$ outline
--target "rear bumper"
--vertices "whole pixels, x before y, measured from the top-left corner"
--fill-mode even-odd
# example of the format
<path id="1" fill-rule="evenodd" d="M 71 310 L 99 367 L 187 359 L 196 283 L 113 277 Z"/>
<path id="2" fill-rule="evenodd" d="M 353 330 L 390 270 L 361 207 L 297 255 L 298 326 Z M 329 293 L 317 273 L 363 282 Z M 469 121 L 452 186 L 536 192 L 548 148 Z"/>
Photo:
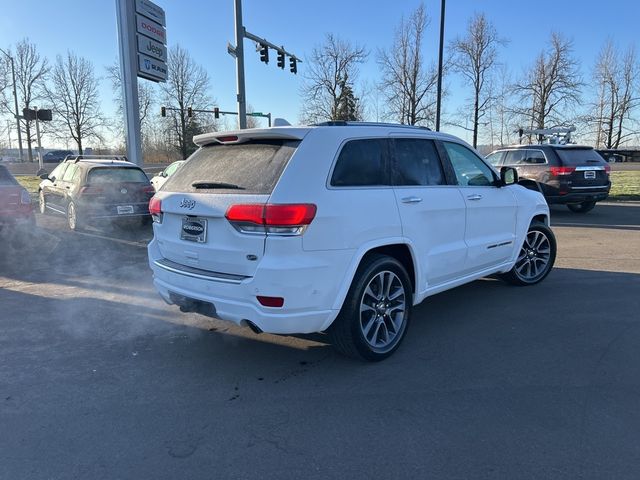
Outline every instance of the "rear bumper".
<path id="1" fill-rule="evenodd" d="M 264 332 L 279 334 L 311 333 L 323 331 L 333 322 L 339 311 L 331 308 L 339 287 L 333 275 L 341 273 L 332 270 L 329 265 L 315 259 L 307 265 L 299 264 L 292 268 L 291 264 L 283 265 L 276 261 L 263 261 L 253 277 L 244 277 L 231 281 L 227 278 L 213 279 L 198 278 L 191 270 L 186 274 L 162 267 L 162 257 L 155 239 L 149 245 L 148 250 L 150 266 L 154 276 L 154 284 L 160 295 L 168 304 L 180 304 L 175 297 L 182 297 L 183 301 L 207 302 L 215 307 L 208 313 L 204 310 L 193 310 L 242 326 L 247 326 L 252 323 Z M 285 298 L 285 302 L 282 308 L 263 307 L 257 300 L 256 295 L 277 296 Z"/>
<path id="2" fill-rule="evenodd" d="M 575 191 L 562 195 L 546 196 L 547 204 L 566 204 L 588 202 L 597 202 L 605 200 L 609 194 L 608 188 L 606 191 Z"/>

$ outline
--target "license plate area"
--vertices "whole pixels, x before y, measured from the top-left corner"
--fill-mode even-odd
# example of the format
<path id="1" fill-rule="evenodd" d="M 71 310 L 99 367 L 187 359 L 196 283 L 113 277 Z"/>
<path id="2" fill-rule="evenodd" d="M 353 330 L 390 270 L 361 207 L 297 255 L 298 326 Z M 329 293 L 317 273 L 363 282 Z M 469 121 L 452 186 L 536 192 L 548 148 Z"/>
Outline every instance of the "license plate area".
<path id="1" fill-rule="evenodd" d="M 183 240 L 191 241 L 199 243 L 205 243 L 207 236 L 207 219 L 196 217 L 183 217 L 180 232 L 180 238 Z"/>
<path id="2" fill-rule="evenodd" d="M 589 180 L 593 180 L 596 179 L 596 172 L 592 170 L 587 170 L 589 171 L 584 171 L 584 178 Z"/>
<path id="3" fill-rule="evenodd" d="M 131 205 L 124 205 L 122 206 L 117 206 L 117 213 L 118 215 L 127 214 L 133 214 L 134 212 L 134 207 Z"/>

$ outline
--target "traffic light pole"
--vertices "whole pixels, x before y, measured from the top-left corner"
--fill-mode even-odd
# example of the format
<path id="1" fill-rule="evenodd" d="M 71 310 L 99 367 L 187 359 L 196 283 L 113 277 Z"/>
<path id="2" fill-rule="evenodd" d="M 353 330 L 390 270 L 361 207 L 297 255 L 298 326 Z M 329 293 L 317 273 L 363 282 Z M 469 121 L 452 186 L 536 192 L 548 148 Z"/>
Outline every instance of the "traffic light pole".
<path id="1" fill-rule="evenodd" d="M 289 56 L 291 60 L 291 73 L 297 73 L 297 63 L 302 62 L 299 58 L 280 47 L 260 37 L 249 32 L 244 28 L 242 18 L 242 0 L 234 0 L 235 30 L 235 47 L 228 45 L 228 52 L 236 59 L 238 122 L 239 129 L 247 129 L 246 97 L 244 67 L 244 53 L 243 42 L 245 37 L 258 43 L 266 49 L 270 48 L 282 54 Z M 263 116 L 269 118 L 269 125 L 271 122 L 270 114 L 266 115 L 248 114 L 254 116 Z M 266 51 L 267 58 L 264 62 L 268 63 L 268 50 Z"/>
<path id="2" fill-rule="evenodd" d="M 237 84 L 237 97 L 238 125 L 239 129 L 246 129 L 247 125 L 246 118 L 246 102 L 245 89 L 244 66 L 244 50 L 243 46 L 244 34 L 244 29 L 242 19 L 242 0 L 235 0 L 235 49 Z"/>

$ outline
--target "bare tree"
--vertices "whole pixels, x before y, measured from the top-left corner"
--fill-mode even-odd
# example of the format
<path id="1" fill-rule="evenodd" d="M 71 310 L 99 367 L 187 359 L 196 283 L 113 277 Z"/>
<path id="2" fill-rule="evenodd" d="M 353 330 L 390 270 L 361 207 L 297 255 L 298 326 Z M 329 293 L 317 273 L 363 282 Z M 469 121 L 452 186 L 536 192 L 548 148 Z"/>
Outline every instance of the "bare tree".
<path id="1" fill-rule="evenodd" d="M 517 127 L 517 115 L 511 94 L 511 75 L 506 65 L 502 64 L 496 74 L 491 76 L 487 93 L 490 100 L 487 111 L 488 119 L 487 123 L 488 125 L 490 144 L 493 146 L 504 146 L 512 143 L 512 134 Z"/>
<path id="2" fill-rule="evenodd" d="M 13 55 L 15 63 L 16 85 L 19 108 L 31 108 L 44 98 L 45 94 L 44 87 L 49 71 L 48 61 L 38 53 L 35 44 L 30 43 L 27 37 L 17 44 Z M 33 153 L 32 144 L 35 139 L 35 129 L 33 125 L 33 120 L 20 119 L 21 130 L 24 134 L 24 138 L 27 142 L 29 161 L 33 161 Z M 5 89 L 2 93 L 2 106 L 14 116 L 18 115 L 22 116 L 22 111 L 16 112 L 12 95 L 11 89 Z"/>
<path id="3" fill-rule="evenodd" d="M 597 96 L 591 107 L 592 112 L 587 118 L 587 123 L 595 127 L 595 135 L 596 145 L 608 148 L 617 148 L 638 133 L 638 126 L 634 120 L 633 112 L 640 104 L 640 70 L 634 48 L 631 45 L 621 57 L 611 40 L 607 40 L 598 55 L 593 71 L 593 78 L 597 91 Z"/>
<path id="4" fill-rule="evenodd" d="M 413 125 L 432 122 L 435 117 L 437 70 L 435 66 L 425 67 L 423 56 L 423 42 L 425 31 L 429 24 L 424 5 L 420 4 L 407 20 L 402 18 L 396 30 L 393 46 L 388 50 L 379 50 L 378 55 L 378 62 L 382 72 L 382 80 L 379 86 L 385 94 L 388 104 L 388 115 L 400 123 Z"/>
<path id="5" fill-rule="evenodd" d="M 146 126 L 149 124 L 151 110 L 155 102 L 155 89 L 153 84 L 143 79 L 138 79 L 138 90 L 139 112 L 141 128 L 144 132 Z M 122 86 L 120 65 L 117 59 L 113 64 L 106 67 L 107 72 L 107 76 L 111 81 L 112 85 L 112 89 L 117 106 L 117 113 L 119 120 L 119 128 L 120 132 L 124 132 L 124 103 Z"/>
<path id="6" fill-rule="evenodd" d="M 208 91 L 210 87 L 209 77 L 205 69 L 194 61 L 187 50 L 178 45 L 170 48 L 168 55 L 168 81 L 160 86 L 167 106 L 176 110 L 167 110 L 167 116 L 171 130 L 176 141 L 175 145 L 181 153 L 183 158 L 187 158 L 195 148 L 192 142 L 192 137 L 196 134 L 201 133 L 203 128 L 195 117 L 188 117 L 188 107 L 200 109 L 208 106 L 210 102 Z"/>
<path id="7" fill-rule="evenodd" d="M 144 156 L 152 148 L 151 143 L 151 132 L 154 128 L 157 118 L 153 119 L 152 111 L 156 103 L 156 90 L 152 82 L 142 79 L 138 79 L 138 94 L 140 126 Z M 113 64 L 106 67 L 107 72 L 107 76 L 111 81 L 114 98 L 117 106 L 116 115 L 114 126 L 115 133 L 122 139 L 126 138 L 125 132 L 124 113 L 124 105 L 123 92 L 121 80 L 121 72 L 119 62 L 116 60 Z M 159 109 L 157 114 L 159 117 Z"/>
<path id="8" fill-rule="evenodd" d="M 82 154 L 84 141 L 91 139 L 102 141 L 100 130 L 105 124 L 100 108 L 99 87 L 99 82 L 94 73 L 93 67 L 90 61 L 69 51 L 65 57 L 58 55 L 52 74 L 51 85 L 47 87 L 47 94 L 59 128 L 58 135 L 64 139 L 69 134 L 77 146 L 78 152 Z"/>
<path id="9" fill-rule="evenodd" d="M 340 39 L 331 34 L 327 34 L 324 44 L 315 47 L 310 56 L 306 59 L 308 63 L 301 90 L 303 105 L 301 116 L 302 121 L 306 123 L 315 123 L 328 120 L 358 120 L 362 118 L 361 105 L 354 93 L 355 83 L 359 73 L 359 66 L 366 61 L 368 54 L 365 48 Z M 349 109 L 344 106 L 350 103 L 355 108 Z"/>
<path id="10" fill-rule="evenodd" d="M 506 40 L 500 39 L 492 23 L 486 19 L 484 13 L 476 13 L 468 22 L 465 36 L 456 38 L 450 46 L 453 53 L 453 69 L 461 74 L 467 84 L 472 87 L 472 103 L 471 118 L 473 137 L 472 146 L 477 148 L 478 132 L 481 120 L 489 110 L 491 98 L 487 93 L 490 77 L 497 64 L 498 47 L 505 44 Z"/>
<path id="11" fill-rule="evenodd" d="M 576 106 L 580 99 L 581 81 L 578 61 L 573 57 L 572 42 L 564 38 L 560 34 L 552 32 L 548 49 L 540 53 L 533 64 L 522 79 L 514 85 L 514 92 L 518 93 L 523 106 L 518 111 L 532 128 L 546 128 L 551 123 L 560 124 L 567 120 L 566 109 Z"/>

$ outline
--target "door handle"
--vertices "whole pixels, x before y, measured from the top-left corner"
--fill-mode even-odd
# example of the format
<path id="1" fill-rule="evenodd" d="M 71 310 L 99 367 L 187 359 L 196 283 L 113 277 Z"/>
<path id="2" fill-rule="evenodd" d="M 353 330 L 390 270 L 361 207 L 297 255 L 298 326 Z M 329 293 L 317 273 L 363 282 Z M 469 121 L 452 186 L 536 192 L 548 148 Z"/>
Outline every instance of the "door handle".
<path id="1" fill-rule="evenodd" d="M 67 189 L 68 189 L 72 188 L 69 186 L 64 187 Z"/>
<path id="2" fill-rule="evenodd" d="M 406 204 L 416 203 L 420 203 L 422 200 L 422 198 L 413 196 L 409 197 L 405 197 L 401 199 L 402 203 L 408 203 Z"/>
<path id="3" fill-rule="evenodd" d="M 469 200 L 474 200 L 472 201 L 480 200 L 483 198 L 481 194 L 474 194 L 472 195 L 468 195 L 466 198 Z"/>

